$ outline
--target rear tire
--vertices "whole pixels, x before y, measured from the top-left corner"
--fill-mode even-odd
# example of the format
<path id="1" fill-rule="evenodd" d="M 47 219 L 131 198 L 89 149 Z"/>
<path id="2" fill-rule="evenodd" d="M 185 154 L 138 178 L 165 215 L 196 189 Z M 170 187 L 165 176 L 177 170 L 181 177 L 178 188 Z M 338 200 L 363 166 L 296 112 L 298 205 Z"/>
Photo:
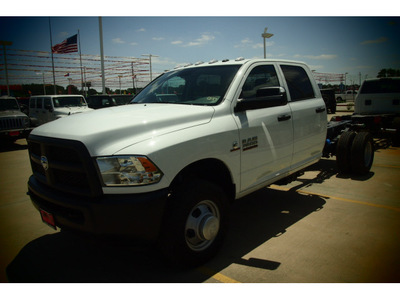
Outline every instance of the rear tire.
<path id="1" fill-rule="evenodd" d="M 356 135 L 352 144 L 351 151 L 351 164 L 353 173 L 360 175 L 364 175 L 368 173 L 371 169 L 374 157 L 374 147 L 373 140 L 371 136 L 368 132 L 361 132 Z"/>
<path id="2" fill-rule="evenodd" d="M 217 185 L 213 183 L 192 177 L 192 180 L 181 183 L 172 193 L 168 206 L 159 243 L 159 247 L 168 260 L 179 267 L 193 267 L 204 263 L 216 254 L 220 247 L 227 229 L 228 219 L 228 203 L 227 198 L 223 190 Z"/>
<path id="3" fill-rule="evenodd" d="M 346 174 L 350 173 L 352 169 L 351 158 L 351 150 L 353 141 L 356 135 L 356 133 L 351 131 L 345 131 L 340 137 L 337 144 L 336 155 L 336 160 L 339 173 Z"/>

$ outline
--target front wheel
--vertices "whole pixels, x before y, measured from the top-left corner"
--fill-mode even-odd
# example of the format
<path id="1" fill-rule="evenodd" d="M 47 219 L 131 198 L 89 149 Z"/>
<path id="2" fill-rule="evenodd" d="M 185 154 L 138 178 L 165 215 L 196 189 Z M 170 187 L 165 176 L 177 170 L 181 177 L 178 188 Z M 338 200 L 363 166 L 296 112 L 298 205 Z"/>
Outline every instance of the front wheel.
<path id="1" fill-rule="evenodd" d="M 173 191 L 168 206 L 159 243 L 162 251 L 169 260 L 180 266 L 190 267 L 199 265 L 205 262 L 215 255 L 222 243 L 227 227 L 228 215 L 227 198 L 224 191 L 217 185 L 210 182 L 199 179 L 194 179 L 189 182 L 184 182 Z"/>

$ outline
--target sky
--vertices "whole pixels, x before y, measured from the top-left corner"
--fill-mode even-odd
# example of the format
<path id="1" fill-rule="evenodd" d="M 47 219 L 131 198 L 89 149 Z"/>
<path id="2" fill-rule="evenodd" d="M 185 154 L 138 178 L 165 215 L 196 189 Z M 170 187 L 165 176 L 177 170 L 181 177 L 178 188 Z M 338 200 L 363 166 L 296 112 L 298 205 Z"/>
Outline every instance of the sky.
<path id="1" fill-rule="evenodd" d="M 102 17 L 104 56 L 140 57 L 144 54 L 152 54 L 152 67 L 154 73 L 159 73 L 182 64 L 213 60 L 234 59 L 238 57 L 251 58 L 263 58 L 263 40 L 261 35 L 266 27 L 273 36 L 266 41 L 266 58 L 295 60 L 306 62 L 315 72 L 341 74 L 348 73 L 347 80 L 359 83 L 359 79 L 375 77 L 382 68 L 400 69 L 400 17 L 391 17 L 383 16 L 371 17 L 289 16 L 285 17 L 271 16 L 221 16 L 197 16 L 148 16 L 116 17 L 106 16 Z M 0 40 L 12 41 L 11 49 L 50 51 L 49 19 L 51 24 L 53 45 L 61 42 L 68 37 L 80 32 L 80 42 L 82 54 L 100 55 L 99 16 L 51 16 L 39 16 L 21 17 L 13 15 L 0 17 Z"/>

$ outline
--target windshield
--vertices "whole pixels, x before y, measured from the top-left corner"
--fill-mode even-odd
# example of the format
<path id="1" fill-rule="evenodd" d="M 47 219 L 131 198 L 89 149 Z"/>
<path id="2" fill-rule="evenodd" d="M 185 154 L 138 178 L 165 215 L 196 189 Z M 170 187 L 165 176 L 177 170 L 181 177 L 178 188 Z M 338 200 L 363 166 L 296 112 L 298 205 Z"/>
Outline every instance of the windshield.
<path id="1" fill-rule="evenodd" d="M 84 101 L 83 97 L 54 97 L 53 99 L 54 107 L 75 107 L 86 106 L 86 102 Z"/>
<path id="2" fill-rule="evenodd" d="M 1 111 L 10 110 L 19 110 L 19 107 L 17 101 L 14 99 L 1 99 L 0 102 L 0 109 Z"/>
<path id="3" fill-rule="evenodd" d="M 228 65 L 226 66 L 215 66 L 192 68 L 179 70 L 167 73 L 161 76 L 150 84 L 131 101 L 131 103 L 168 103 L 183 104 L 206 105 L 215 105 L 221 102 L 232 80 L 241 65 Z"/>

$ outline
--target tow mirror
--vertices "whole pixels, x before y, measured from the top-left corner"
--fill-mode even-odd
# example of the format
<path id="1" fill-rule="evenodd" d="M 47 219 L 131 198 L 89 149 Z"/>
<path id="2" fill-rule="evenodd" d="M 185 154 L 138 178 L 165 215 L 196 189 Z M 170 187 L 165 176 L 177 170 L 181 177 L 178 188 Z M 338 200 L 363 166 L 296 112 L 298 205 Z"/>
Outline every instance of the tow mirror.
<path id="1" fill-rule="evenodd" d="M 234 112 L 239 112 L 249 110 L 259 109 L 271 107 L 281 106 L 287 104 L 287 97 L 285 89 L 282 87 L 264 87 L 256 90 L 256 97 L 241 99 L 239 99 L 235 108 Z"/>

